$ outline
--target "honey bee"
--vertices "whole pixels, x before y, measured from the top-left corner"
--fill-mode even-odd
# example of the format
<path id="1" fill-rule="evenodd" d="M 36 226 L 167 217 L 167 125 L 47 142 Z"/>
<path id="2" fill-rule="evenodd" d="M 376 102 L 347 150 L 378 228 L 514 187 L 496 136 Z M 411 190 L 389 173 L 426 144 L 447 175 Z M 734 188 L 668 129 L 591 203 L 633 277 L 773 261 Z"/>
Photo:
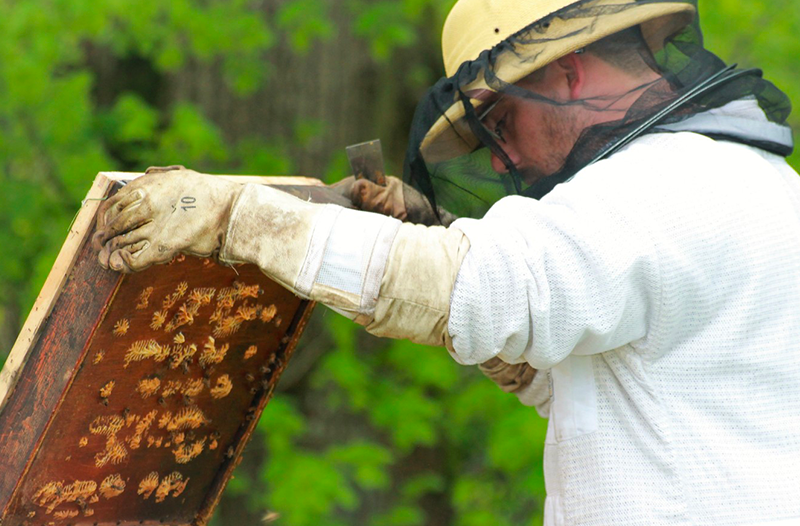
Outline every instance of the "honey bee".
<path id="1" fill-rule="evenodd" d="M 154 312 L 150 326 L 151 330 L 157 330 L 162 327 L 166 320 L 167 314 L 166 310 L 160 310 L 155 312 Z"/>
<path id="2" fill-rule="evenodd" d="M 106 447 L 104 451 L 100 452 L 95 455 L 95 463 L 96 467 L 104 467 L 107 463 L 118 464 L 128 457 L 128 452 L 124 445 L 118 440 L 115 434 L 109 436 L 106 442 Z"/>
<path id="3" fill-rule="evenodd" d="M 64 488 L 63 481 L 57 482 L 53 481 L 46 484 L 37 490 L 32 499 L 34 503 L 41 507 L 47 507 L 48 509 L 47 513 L 52 513 L 53 509 L 63 501 L 62 497 Z"/>
<path id="4" fill-rule="evenodd" d="M 108 436 L 116 434 L 122 428 L 125 423 L 125 419 L 116 415 L 97 416 L 89 425 L 89 429 L 92 434 L 99 435 L 104 435 Z"/>
<path id="5" fill-rule="evenodd" d="M 172 431 L 190 429 L 196 429 L 209 422 L 200 409 L 196 407 L 188 407 L 180 410 L 167 424 L 165 428 L 169 431 Z"/>
<path id="6" fill-rule="evenodd" d="M 217 364 L 223 361 L 229 348 L 229 344 L 225 344 L 217 348 L 214 337 L 209 336 L 199 359 L 199 363 L 201 367 L 205 368 L 211 365 Z"/>
<path id="7" fill-rule="evenodd" d="M 259 285 L 257 284 L 251 286 L 247 286 L 242 284 L 238 289 L 238 295 L 240 299 L 243 299 L 249 297 L 253 298 L 257 298 L 261 291 Z"/>
<path id="8" fill-rule="evenodd" d="M 155 502 L 162 502 L 171 493 L 173 497 L 179 496 L 184 490 L 189 479 L 183 480 L 183 477 L 179 472 L 175 471 L 163 478 L 156 491 Z"/>
<path id="9" fill-rule="evenodd" d="M 129 320 L 125 319 L 121 319 L 114 324 L 113 334 L 118 337 L 125 335 L 128 331 L 130 324 Z"/>
<path id="10" fill-rule="evenodd" d="M 99 393 L 101 398 L 109 398 L 115 385 L 115 381 L 112 380 L 108 382 L 100 389 Z"/>
<path id="11" fill-rule="evenodd" d="M 227 374 L 224 374 L 218 377 L 215 385 L 210 391 L 212 397 L 216 399 L 222 398 L 228 396 L 228 395 L 232 389 L 232 382 Z"/>
<path id="12" fill-rule="evenodd" d="M 206 438 L 196 441 L 195 441 L 190 444 L 186 443 L 180 445 L 174 449 L 172 451 L 175 457 L 176 462 L 180 464 L 188 463 L 202 453 L 205 444 Z"/>
<path id="13" fill-rule="evenodd" d="M 199 309 L 199 304 L 193 303 L 184 303 L 179 308 L 172 321 L 169 322 L 165 328 L 168 333 L 184 325 L 190 325 L 194 323 L 194 317 L 197 313 Z"/>
<path id="14" fill-rule="evenodd" d="M 106 477 L 101 483 L 99 489 L 99 494 L 104 498 L 109 499 L 117 496 L 123 493 L 126 486 L 125 482 L 118 473 Z"/>
<path id="15" fill-rule="evenodd" d="M 197 351 L 197 347 L 194 343 L 189 345 L 179 345 L 172 349 L 170 360 L 170 368 L 175 369 L 184 364 L 190 363 L 192 358 Z"/>
<path id="16" fill-rule="evenodd" d="M 257 309 L 255 306 L 245 303 L 237 309 L 235 317 L 241 322 L 254 320 L 257 316 Z"/>
<path id="17" fill-rule="evenodd" d="M 170 352 L 169 346 L 163 346 L 152 340 L 140 340 L 133 343 L 126 353 L 124 367 L 126 367 L 133 361 L 141 361 L 146 359 L 153 358 L 156 362 L 160 362 L 167 358 Z"/>
<path id="18" fill-rule="evenodd" d="M 169 380 L 166 384 L 164 388 L 162 389 L 161 394 L 162 397 L 166 398 L 180 391 L 183 384 L 179 381 L 173 380 Z"/>
<path id="19" fill-rule="evenodd" d="M 158 390 L 161 384 L 160 378 L 154 377 L 156 378 L 146 378 L 139 381 L 136 389 L 140 394 L 143 399 L 145 399 L 157 393 Z"/>
<path id="20" fill-rule="evenodd" d="M 96 365 L 100 363 L 103 359 L 105 355 L 105 350 L 98 350 L 93 359 L 93 364 Z"/>
<path id="21" fill-rule="evenodd" d="M 152 286 L 148 286 L 140 293 L 136 307 L 136 309 L 140 310 L 148 308 L 149 303 L 149 299 L 154 289 Z"/>
<path id="22" fill-rule="evenodd" d="M 226 312 L 223 308 L 219 307 L 218 306 L 210 316 L 209 318 L 209 322 L 210 324 L 219 322 L 224 316 Z"/>
<path id="23" fill-rule="evenodd" d="M 140 446 L 141 440 L 143 436 L 152 424 L 158 412 L 157 410 L 152 410 L 137 423 L 134 434 L 131 438 L 129 443 L 130 449 L 136 449 Z"/>
<path id="24" fill-rule="evenodd" d="M 270 322 L 274 318 L 277 313 L 277 307 L 273 304 L 269 305 L 261 310 L 260 318 L 262 322 L 266 323 Z"/>
<path id="25" fill-rule="evenodd" d="M 212 333 L 216 337 L 226 337 L 231 335 L 238 331 L 241 326 L 242 321 L 238 318 L 234 316 L 226 316 L 214 328 Z"/>
<path id="26" fill-rule="evenodd" d="M 140 481 L 138 489 L 137 494 L 142 495 L 144 499 L 148 499 L 153 492 L 155 491 L 159 484 L 159 477 L 157 472 L 153 471 Z"/>
<path id="27" fill-rule="evenodd" d="M 208 287 L 204 288 L 197 288 L 193 289 L 189 295 L 189 301 L 195 303 L 199 305 L 205 305 L 209 304 L 212 300 L 216 292 L 216 289 Z"/>
<path id="28" fill-rule="evenodd" d="M 45 507 L 48 514 L 53 513 L 56 507 L 65 502 L 76 502 L 85 501 L 95 494 L 97 487 L 96 481 L 76 481 L 72 484 L 64 485 L 63 481 L 45 483 L 33 496 L 32 501 L 40 507 Z"/>
<path id="29" fill-rule="evenodd" d="M 162 429 L 166 428 L 172 419 L 172 414 L 170 411 L 166 411 L 159 420 L 158 425 L 159 428 Z"/>
<path id="30" fill-rule="evenodd" d="M 220 290 L 217 294 L 217 305 L 219 308 L 228 309 L 232 308 L 235 302 L 238 293 L 235 288 L 227 287 Z"/>
<path id="31" fill-rule="evenodd" d="M 175 291 L 164 299 L 162 303 L 163 310 L 167 310 L 173 307 L 177 301 L 183 297 L 188 289 L 188 283 L 184 281 L 178 284 Z"/>
<path id="32" fill-rule="evenodd" d="M 182 393 L 187 396 L 196 396 L 202 392 L 204 388 L 203 380 L 198 378 L 197 379 L 187 380 L 182 389 Z"/>

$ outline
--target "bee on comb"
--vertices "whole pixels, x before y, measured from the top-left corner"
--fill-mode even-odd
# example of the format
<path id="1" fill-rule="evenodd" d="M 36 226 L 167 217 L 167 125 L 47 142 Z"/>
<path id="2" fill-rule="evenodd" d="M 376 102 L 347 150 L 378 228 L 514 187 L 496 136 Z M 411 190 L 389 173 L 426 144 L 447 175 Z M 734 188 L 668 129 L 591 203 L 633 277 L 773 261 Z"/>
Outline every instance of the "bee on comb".
<path id="1" fill-rule="evenodd" d="M 153 471 L 140 481 L 138 489 L 137 494 L 142 495 L 144 499 L 148 499 L 153 492 L 155 491 L 159 484 L 159 477 L 157 472 Z"/>
<path id="2" fill-rule="evenodd" d="M 118 473 L 107 476 L 101 483 L 98 492 L 103 498 L 108 499 L 115 497 L 123 493 L 126 486 L 125 482 Z"/>
<path id="3" fill-rule="evenodd" d="M 99 391 L 100 397 L 105 399 L 109 398 L 112 392 L 115 385 L 115 381 L 111 380 L 106 383 Z"/>
<path id="4" fill-rule="evenodd" d="M 273 304 L 262 308 L 261 312 L 259 316 L 262 322 L 266 323 L 270 322 L 274 318 L 277 313 L 277 307 Z"/>
<path id="5" fill-rule="evenodd" d="M 165 360 L 170 352 L 170 347 L 161 345 L 153 339 L 148 340 L 139 340 L 133 343 L 126 352 L 124 364 L 125 369 L 133 361 L 140 361 L 151 358 L 158 362 Z"/>
<path id="6" fill-rule="evenodd" d="M 211 365 L 217 364 L 223 361 L 229 348 L 229 344 L 225 344 L 217 348 L 215 338 L 210 335 L 199 358 L 199 363 L 201 367 L 205 368 Z"/>
<path id="7" fill-rule="evenodd" d="M 189 462 L 201 454 L 205 445 L 206 438 L 205 437 L 200 440 L 195 441 L 190 444 L 188 443 L 184 443 L 172 450 L 176 461 L 179 464 L 184 464 Z"/>
<path id="8" fill-rule="evenodd" d="M 155 502 L 162 502 L 171 493 L 173 497 L 179 496 L 184 490 L 189 479 L 183 480 L 183 476 L 179 472 L 175 471 L 163 478 L 156 491 Z"/>
<path id="9" fill-rule="evenodd" d="M 150 326 L 151 330 L 158 330 L 163 326 L 166 321 L 167 315 L 167 310 L 160 310 L 155 312 L 154 312 Z"/>
<path id="10" fill-rule="evenodd" d="M 149 286 L 143 289 L 138 298 L 137 302 L 136 309 L 141 310 L 148 308 L 150 297 L 154 289 L 152 286 Z"/>
<path id="11" fill-rule="evenodd" d="M 119 337 L 123 336 L 128 332 L 130 325 L 129 320 L 125 319 L 121 319 L 116 322 L 113 329 L 113 335 Z"/>
<path id="12" fill-rule="evenodd" d="M 139 381 L 137 385 L 136 389 L 140 394 L 143 399 L 145 399 L 157 393 L 160 387 L 161 383 L 160 379 L 156 377 L 152 378 L 146 378 Z"/>
<path id="13" fill-rule="evenodd" d="M 219 399 L 228 396 L 228 395 L 232 389 L 232 383 L 229 376 L 226 374 L 224 374 L 218 377 L 215 385 L 210 391 L 211 396 L 215 399 Z"/>

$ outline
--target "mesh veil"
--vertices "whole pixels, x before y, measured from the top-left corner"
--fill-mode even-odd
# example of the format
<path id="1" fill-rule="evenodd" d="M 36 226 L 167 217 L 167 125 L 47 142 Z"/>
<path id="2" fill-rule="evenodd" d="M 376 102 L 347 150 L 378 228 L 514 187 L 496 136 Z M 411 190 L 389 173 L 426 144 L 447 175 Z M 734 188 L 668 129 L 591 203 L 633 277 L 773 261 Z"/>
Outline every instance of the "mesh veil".
<path id="1" fill-rule="evenodd" d="M 404 180 L 425 195 L 435 208 L 442 207 L 459 216 L 480 217 L 496 201 L 506 195 L 519 194 L 538 199 L 581 169 L 611 152 L 617 144 L 635 135 L 665 130 L 664 126 L 680 122 L 735 101 L 746 99 L 755 100 L 769 122 L 783 127 L 792 108 L 786 95 L 763 78 L 760 70 L 735 70 L 705 48 L 697 17 L 678 32 L 642 46 L 642 57 L 650 68 L 660 75 L 660 80 L 639 86 L 640 94 L 622 118 L 589 127 L 583 130 L 558 171 L 528 187 L 523 183 L 518 171 L 505 154 L 492 133 L 481 123 L 480 116 L 485 108 L 473 106 L 465 92 L 478 82 L 503 96 L 523 98 L 550 105 L 584 104 L 602 112 L 603 101 L 584 100 L 564 102 L 548 99 L 504 79 L 501 64 L 510 58 L 522 62 L 533 60 L 549 46 L 562 45 L 558 40 L 575 38 L 582 31 L 590 32 L 603 24 L 604 18 L 646 4 L 656 4 L 667 0 L 642 0 L 618 4 L 589 0 L 573 4 L 530 25 L 490 49 L 485 50 L 475 60 L 463 62 L 453 76 L 441 79 L 430 88 L 418 106 L 413 119 L 404 169 Z M 453 104 L 463 104 L 465 125 L 478 142 L 469 141 L 471 153 L 431 164 L 423 156 L 422 143 L 430 130 Z M 713 138 L 747 143 L 784 156 L 792 152 L 791 141 L 729 134 L 722 131 L 705 133 Z M 507 172 L 499 175 L 491 169 L 490 152 L 505 162 Z M 575 30 L 565 33 L 554 28 L 564 28 L 563 21 L 571 21 Z M 450 121 L 453 132 L 463 134 L 464 123 L 459 127 Z M 684 1 L 696 8 L 696 0 Z"/>

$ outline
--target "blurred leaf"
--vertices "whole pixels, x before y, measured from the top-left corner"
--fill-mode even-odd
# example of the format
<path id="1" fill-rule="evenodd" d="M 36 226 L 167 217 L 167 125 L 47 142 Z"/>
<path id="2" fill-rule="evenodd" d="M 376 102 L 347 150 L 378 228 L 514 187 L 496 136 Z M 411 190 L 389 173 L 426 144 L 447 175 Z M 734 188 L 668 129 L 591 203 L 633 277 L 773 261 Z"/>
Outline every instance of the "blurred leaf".
<path id="1" fill-rule="evenodd" d="M 331 448 L 327 453 L 327 459 L 334 464 L 338 464 L 354 471 L 354 480 L 361 489 L 366 490 L 383 489 L 389 485 L 389 478 L 386 469 L 392 461 L 392 456 L 389 450 L 376 444 L 365 442 L 356 442 L 349 444 Z"/>
<path id="2" fill-rule="evenodd" d="M 278 11 L 276 19 L 278 27 L 286 33 L 294 50 L 299 53 L 306 53 L 316 39 L 325 40 L 333 36 L 335 30 L 334 26 L 328 19 L 328 4 L 322 0 L 292 0 L 282 4 Z"/>

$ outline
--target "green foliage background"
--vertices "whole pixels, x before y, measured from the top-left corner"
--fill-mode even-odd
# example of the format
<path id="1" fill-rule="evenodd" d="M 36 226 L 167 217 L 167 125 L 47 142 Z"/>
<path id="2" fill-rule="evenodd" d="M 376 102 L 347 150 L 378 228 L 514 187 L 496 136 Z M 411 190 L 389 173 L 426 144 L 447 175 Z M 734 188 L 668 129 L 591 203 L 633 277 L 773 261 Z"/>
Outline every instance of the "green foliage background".
<path id="1" fill-rule="evenodd" d="M 231 92 L 242 99 L 281 88 L 281 75 L 269 52 L 282 43 L 299 61 L 346 34 L 368 53 L 379 87 L 373 90 L 379 113 L 398 115 L 383 108 L 402 108 L 397 120 L 378 121 L 370 131 L 402 138 L 415 101 L 440 74 L 438 31 L 452 0 L 136 0 L 0 0 L 0 243 L 5 255 L 0 260 L 0 362 L 8 351 L 57 253 L 71 220 L 98 170 L 142 170 L 149 165 L 180 163 L 211 173 L 291 174 L 304 163 L 303 150 L 321 142 L 332 123 L 311 120 L 292 122 L 288 132 L 233 137 L 221 128 L 204 105 L 180 96 L 165 104 L 150 81 L 170 82 L 191 65 L 212 66 Z M 325 349 L 286 391 L 280 392 L 265 410 L 247 457 L 230 486 L 214 520 L 215 524 L 256 523 L 269 509 L 279 513 L 278 525 L 295 526 L 362 524 L 371 526 L 540 524 L 543 498 L 542 449 L 545 421 L 469 369 L 457 366 L 443 350 L 373 339 L 336 314 L 319 314 L 316 346 Z M 800 99 L 800 38 L 800 0 L 770 2 L 703 0 L 701 6 L 708 47 L 728 60 L 759 67 L 796 101 Z M 305 173 L 334 181 L 347 173 L 340 145 L 323 146 L 319 173 Z M 389 141 L 387 156 L 397 166 L 403 144 Z M 97 55 L 118 64 L 110 79 Z"/>

